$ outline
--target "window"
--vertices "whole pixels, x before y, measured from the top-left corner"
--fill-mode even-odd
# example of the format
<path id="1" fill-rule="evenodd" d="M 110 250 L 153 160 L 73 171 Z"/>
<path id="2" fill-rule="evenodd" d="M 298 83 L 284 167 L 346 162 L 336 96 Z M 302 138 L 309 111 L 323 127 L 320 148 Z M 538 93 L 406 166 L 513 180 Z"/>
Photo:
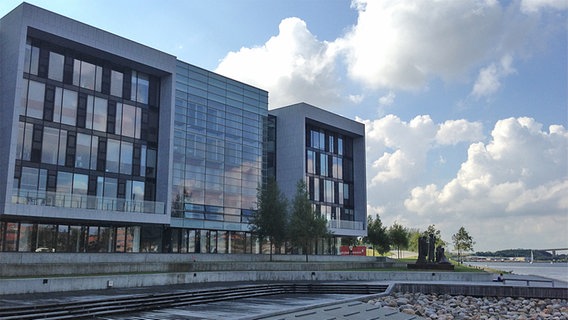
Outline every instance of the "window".
<path id="1" fill-rule="evenodd" d="M 83 61 L 75 59 L 74 61 L 73 74 L 73 84 L 82 88 L 93 90 L 100 92 L 101 91 L 102 77 L 102 67 Z"/>
<path id="2" fill-rule="evenodd" d="M 78 133 L 76 141 L 76 156 L 75 167 L 80 168 L 89 169 L 90 149 L 91 140 L 89 135 Z"/>
<path id="3" fill-rule="evenodd" d="M 88 187 L 88 175 L 80 174 L 75 173 L 73 176 L 73 184 L 72 193 L 74 194 L 83 195 L 87 195 Z"/>
<path id="4" fill-rule="evenodd" d="M 42 148 L 42 152 L 41 163 L 56 164 L 58 163 L 59 139 L 59 131 L 61 130 L 55 128 L 45 127 L 43 134 Z"/>
<path id="5" fill-rule="evenodd" d="M 24 123 L 20 122 L 19 129 L 19 141 L 17 149 L 17 157 L 20 159 L 29 161 L 31 157 L 32 142 L 33 132 L 33 124 L 29 123 Z"/>
<path id="6" fill-rule="evenodd" d="M 140 108 L 127 104 L 117 103 L 116 112 L 116 120 L 115 133 L 122 135 L 139 139 L 141 134 L 141 119 L 142 113 Z"/>
<path id="7" fill-rule="evenodd" d="M 62 93 L 62 100 L 60 110 L 61 108 L 61 123 L 70 125 L 74 126 L 76 125 L 77 111 L 78 97 L 78 93 L 70 90 L 64 89 Z M 56 99 L 57 97 L 57 89 L 56 91 Z M 55 118 L 55 111 L 54 113 L 54 120 Z"/>
<path id="8" fill-rule="evenodd" d="M 122 141 L 121 143 L 120 154 L 120 173 L 128 174 L 131 175 L 132 173 L 133 147 L 133 144 L 129 142 Z"/>
<path id="9" fill-rule="evenodd" d="M 75 167 L 79 168 L 96 170 L 97 155 L 98 151 L 98 136 L 91 136 L 86 134 L 78 133 L 76 141 L 76 156 Z"/>
<path id="10" fill-rule="evenodd" d="M 136 181 L 128 180 L 126 184 L 126 194 L 125 196 L 127 200 L 133 200 L 140 201 L 144 200 L 144 182 L 140 181 Z"/>
<path id="11" fill-rule="evenodd" d="M 62 82 L 63 78 L 64 56 L 60 54 L 54 52 L 50 52 L 49 55 L 48 78 Z"/>
<path id="12" fill-rule="evenodd" d="M 106 171 L 110 172 L 114 172 L 118 173 L 119 166 L 120 146 L 120 141 L 112 139 L 108 139 L 107 142 L 106 165 Z"/>
<path id="13" fill-rule="evenodd" d="M 65 165 L 66 154 L 67 136 L 67 131 L 65 130 L 60 130 L 59 141 L 58 160 L 57 164 L 60 165 Z"/>
<path id="14" fill-rule="evenodd" d="M 57 185 L 56 189 L 57 193 L 62 194 L 71 194 L 73 189 L 72 188 L 72 182 L 73 174 L 68 172 L 59 171 L 57 175 Z"/>
<path id="15" fill-rule="evenodd" d="M 110 94 L 114 96 L 121 97 L 122 97 L 123 93 L 123 73 L 113 70 L 111 70 L 111 83 Z"/>
<path id="16" fill-rule="evenodd" d="M 30 80 L 28 84 L 27 103 L 26 114 L 27 116 L 40 119 L 43 118 L 43 111 L 45 92 L 45 84 L 38 82 Z"/>
<path id="17" fill-rule="evenodd" d="M 28 40 L 25 51 L 25 57 L 24 72 L 31 74 L 36 75 L 38 74 L 39 58 L 39 48 L 32 46 L 30 41 Z"/>
<path id="18" fill-rule="evenodd" d="M 149 76 L 143 73 L 132 70 L 131 89 L 131 100 L 134 101 L 146 104 L 148 104 L 149 84 Z"/>
<path id="19" fill-rule="evenodd" d="M 106 131 L 107 119 L 107 100 L 102 98 L 96 97 L 89 95 L 87 98 L 87 107 L 86 128 L 104 132 Z"/>

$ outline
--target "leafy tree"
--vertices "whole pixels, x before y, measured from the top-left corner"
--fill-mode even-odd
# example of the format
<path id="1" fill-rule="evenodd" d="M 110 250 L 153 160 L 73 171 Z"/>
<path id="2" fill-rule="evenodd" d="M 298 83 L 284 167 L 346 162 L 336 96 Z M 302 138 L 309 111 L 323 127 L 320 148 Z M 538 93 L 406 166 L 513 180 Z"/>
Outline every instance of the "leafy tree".
<path id="1" fill-rule="evenodd" d="M 368 216 L 368 234 L 365 240 L 369 243 L 372 244 L 374 249 L 375 249 L 382 255 L 390 251 L 390 246 L 391 242 L 387 231 L 387 227 L 383 225 L 378 214 L 374 220 L 371 216 Z"/>
<path id="2" fill-rule="evenodd" d="M 414 228 L 408 230 L 409 234 L 409 241 L 408 250 L 412 251 L 413 252 L 418 252 L 418 245 L 419 239 L 422 235 L 422 234 L 419 229 Z"/>
<path id="3" fill-rule="evenodd" d="M 301 248 L 305 254 L 306 258 L 306 262 L 308 262 L 308 251 L 312 243 L 319 238 L 328 235 L 327 222 L 325 218 L 315 213 L 309 199 L 305 184 L 303 180 L 300 180 L 297 185 L 297 191 L 293 201 L 292 211 L 290 220 L 289 233 L 290 239 L 293 245 Z"/>
<path id="4" fill-rule="evenodd" d="M 457 233 L 452 236 L 452 242 L 453 240 L 454 247 L 458 252 L 458 260 L 461 264 L 462 262 L 461 253 L 465 251 L 473 251 L 473 246 L 475 243 L 472 238 L 462 225 L 458 231 Z"/>
<path id="5" fill-rule="evenodd" d="M 286 241 L 288 221 L 287 205 L 287 200 L 279 188 L 274 178 L 271 178 L 264 186 L 257 189 L 257 209 L 249 220 L 251 232 L 255 233 L 260 239 L 268 238 L 270 242 L 270 261 L 272 261 L 272 253 L 273 245 L 278 249 Z"/>
<path id="6" fill-rule="evenodd" d="M 441 235 L 441 231 L 437 229 L 436 228 L 434 224 L 428 226 L 427 230 L 422 233 L 422 236 L 424 236 L 428 238 L 429 240 L 429 235 L 432 234 L 434 235 L 435 241 L 435 247 L 441 246 L 445 247 L 446 246 L 446 242 L 442 240 Z"/>
<path id="7" fill-rule="evenodd" d="M 407 248 L 409 243 L 409 235 L 408 230 L 401 225 L 395 222 L 388 230 L 389 237 L 393 246 L 397 247 L 397 255 L 400 260 L 401 254 L 401 249 Z"/>

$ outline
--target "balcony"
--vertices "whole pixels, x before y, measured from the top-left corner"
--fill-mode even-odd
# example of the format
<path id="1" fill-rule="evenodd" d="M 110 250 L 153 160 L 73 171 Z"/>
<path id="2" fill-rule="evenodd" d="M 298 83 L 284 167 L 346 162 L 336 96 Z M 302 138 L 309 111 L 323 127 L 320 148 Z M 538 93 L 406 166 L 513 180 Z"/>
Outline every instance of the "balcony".
<path id="1" fill-rule="evenodd" d="M 364 226 L 363 222 L 359 221 L 338 220 L 329 220 L 328 223 L 328 228 L 331 229 L 341 229 L 360 230 L 364 230 Z"/>
<path id="2" fill-rule="evenodd" d="M 109 198 L 85 195 L 67 194 L 63 194 L 52 192 L 25 190 L 15 188 L 12 194 L 12 204 L 19 204 L 45 206 L 63 208 L 84 209 L 123 212 L 154 214 L 165 214 L 165 207 L 163 202 Z"/>

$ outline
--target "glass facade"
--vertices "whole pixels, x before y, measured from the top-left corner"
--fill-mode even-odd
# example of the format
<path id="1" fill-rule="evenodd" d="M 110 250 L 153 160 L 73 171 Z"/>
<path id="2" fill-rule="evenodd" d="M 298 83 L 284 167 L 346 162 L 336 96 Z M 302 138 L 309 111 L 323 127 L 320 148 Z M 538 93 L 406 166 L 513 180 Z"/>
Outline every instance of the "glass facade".
<path id="1" fill-rule="evenodd" d="M 306 177 L 309 197 L 315 207 L 316 212 L 321 213 L 329 221 L 354 221 L 354 197 L 353 164 L 353 142 L 352 138 L 336 132 L 328 127 L 324 128 L 315 124 L 306 124 Z"/>
<path id="2" fill-rule="evenodd" d="M 160 81 L 142 72 L 93 57 L 29 37 L 26 45 L 25 66 L 23 77 L 24 88 L 21 99 L 16 164 L 14 179 L 14 203 L 37 204 L 74 208 L 163 213 L 163 206 L 157 209 L 146 204 L 155 201 L 155 167 L 157 150 L 157 138 L 147 133 L 151 130 L 148 117 L 158 118 L 158 99 L 149 99 L 152 95 L 156 96 Z M 132 73 L 132 78 L 123 76 Z"/>
<path id="3" fill-rule="evenodd" d="M 177 63 L 175 109 L 172 192 L 172 217 L 185 219 L 246 224 L 248 214 L 256 201 L 257 188 L 262 181 L 263 127 L 266 120 L 268 98 L 266 92 L 182 62 Z"/>
<path id="4" fill-rule="evenodd" d="M 28 25 L 17 45 L 22 48 L 23 72 L 17 72 L 16 91 L 20 93 L 14 106 L 16 121 L 3 121 L 2 125 L 12 126 L 18 137 L 10 137 L 9 178 L 12 182 L 11 202 L 0 207 L 0 251 L 55 252 L 124 252 L 267 253 L 269 247 L 249 231 L 249 220 L 256 205 L 258 187 L 270 177 L 277 177 L 277 117 L 268 115 L 268 92 L 177 60 L 172 56 L 116 37 L 107 39 L 94 30 L 80 39 L 66 39 Z M 306 126 L 306 173 L 310 197 L 317 211 L 332 221 L 354 221 L 353 140 L 333 129 L 313 123 Z M 334 254 L 335 239 L 320 240 L 316 252 Z M 2 82 L 2 90 L 15 90 Z M 302 146 L 303 137 L 294 146 Z M 15 150 L 10 149 L 15 141 Z"/>

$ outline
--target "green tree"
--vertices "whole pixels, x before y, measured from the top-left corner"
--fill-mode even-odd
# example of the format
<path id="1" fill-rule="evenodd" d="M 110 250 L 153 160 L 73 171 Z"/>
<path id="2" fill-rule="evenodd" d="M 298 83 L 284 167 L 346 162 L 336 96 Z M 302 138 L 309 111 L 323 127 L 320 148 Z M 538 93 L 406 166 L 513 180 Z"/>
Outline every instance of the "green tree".
<path id="1" fill-rule="evenodd" d="M 387 227 L 383 225 L 378 214 L 374 220 L 371 216 L 368 216 L 368 234 L 366 238 L 367 242 L 373 245 L 374 252 L 377 251 L 382 255 L 390 251 L 390 246 L 391 242 L 387 231 Z"/>
<path id="2" fill-rule="evenodd" d="M 422 235 L 422 234 L 419 229 L 413 228 L 408 230 L 409 234 L 409 241 L 408 250 L 412 251 L 413 252 L 418 252 L 418 245 L 419 239 Z"/>
<path id="3" fill-rule="evenodd" d="M 397 248 L 397 255 L 400 260 L 401 254 L 401 249 L 407 248 L 409 243 L 409 235 L 408 230 L 401 225 L 396 222 L 389 228 L 388 234 L 392 244 L 394 246 Z"/>
<path id="4" fill-rule="evenodd" d="M 436 229 L 436 228 L 434 224 L 428 226 L 427 230 L 426 230 L 421 234 L 424 236 L 428 239 L 430 234 L 433 234 L 435 239 L 435 247 L 441 246 L 444 247 L 446 246 L 446 242 L 442 240 L 441 233 L 440 229 Z"/>
<path id="5" fill-rule="evenodd" d="M 452 242 L 453 240 L 454 247 L 458 252 L 458 262 L 463 263 L 461 255 L 462 252 L 469 251 L 473 251 L 473 246 L 475 243 L 473 239 L 465 229 L 462 225 L 456 234 L 452 235 Z"/>
<path id="6" fill-rule="evenodd" d="M 265 185 L 257 189 L 257 209 L 249 220 L 251 232 L 255 234 L 261 239 L 268 238 L 270 245 L 270 261 L 272 261 L 273 246 L 279 249 L 286 240 L 288 221 L 287 205 L 287 200 L 279 188 L 277 182 L 272 177 Z"/>
<path id="7" fill-rule="evenodd" d="M 297 191 L 293 201 L 292 210 L 289 228 L 289 236 L 291 241 L 294 246 L 302 248 L 302 250 L 305 254 L 306 262 L 308 262 L 308 257 L 309 249 L 311 246 L 317 239 L 328 235 L 327 222 L 325 218 L 315 213 L 309 199 L 305 184 L 303 180 L 300 180 L 297 185 Z"/>

